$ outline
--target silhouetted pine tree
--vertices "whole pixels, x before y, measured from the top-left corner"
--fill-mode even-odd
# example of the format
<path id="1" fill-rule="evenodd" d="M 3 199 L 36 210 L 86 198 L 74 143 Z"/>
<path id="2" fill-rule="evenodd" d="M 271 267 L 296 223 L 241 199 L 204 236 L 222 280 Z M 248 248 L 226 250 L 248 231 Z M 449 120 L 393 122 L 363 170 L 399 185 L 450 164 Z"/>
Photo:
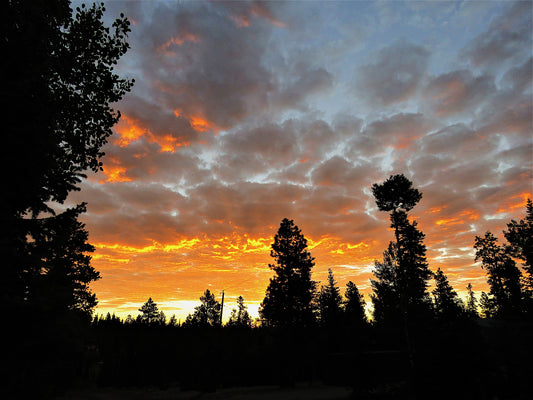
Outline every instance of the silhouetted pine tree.
<path id="1" fill-rule="evenodd" d="M 175 315 L 173 314 L 169 320 L 168 325 L 168 326 L 172 327 L 176 327 L 179 326 L 178 321 Z"/>
<path id="2" fill-rule="evenodd" d="M 229 320 L 227 326 L 246 328 L 251 328 L 251 318 L 247 310 L 247 306 L 244 304 L 244 300 L 242 296 L 237 297 L 237 309 L 233 309 Z"/>
<path id="3" fill-rule="evenodd" d="M 390 277 L 393 281 L 393 291 L 399 301 L 399 306 L 404 318 L 417 318 L 428 314 L 431 302 L 427 288 L 432 274 L 428 267 L 426 259 L 426 248 L 423 242 L 425 235 L 418 230 L 416 221 L 410 222 L 407 214 L 421 199 L 422 195 L 404 175 L 393 175 L 382 184 L 373 184 L 372 189 L 378 208 L 382 211 L 390 212 L 391 226 L 394 230 L 395 238 L 395 248 L 393 252 L 395 261 L 387 266 L 395 269 Z"/>
<path id="4" fill-rule="evenodd" d="M 504 235 L 509 244 L 506 248 L 509 253 L 514 257 L 518 258 L 523 261 L 525 287 L 531 297 L 533 290 L 533 202 L 529 198 L 526 207 L 526 215 L 524 219 L 517 221 L 512 220 L 507 225 L 508 230 L 504 231 Z"/>
<path id="5" fill-rule="evenodd" d="M 27 283 L 25 300 L 29 303 L 37 305 L 42 312 L 57 315 L 72 311 L 82 316 L 86 321 L 90 323 L 93 308 L 97 305 L 96 297 L 89 288 L 90 283 L 100 278 L 99 273 L 90 265 L 91 257 L 87 254 L 94 251 L 94 247 L 87 242 L 88 236 L 85 225 L 78 221 L 78 216 L 85 211 L 85 204 L 69 209 L 55 217 L 39 219 L 37 224 L 32 224 L 31 234 L 34 240 L 28 243 L 26 248 L 32 259 L 34 268 L 24 269 L 24 279 Z"/>
<path id="6" fill-rule="evenodd" d="M 490 293 L 493 297 L 495 305 L 495 312 L 496 316 L 503 317 L 520 314 L 522 309 L 521 274 L 514 261 L 505 249 L 497 243 L 497 239 L 493 236 L 491 232 L 486 232 L 485 237 L 480 237 L 476 236 L 475 241 L 474 248 L 476 252 L 475 260 L 482 262 L 482 268 L 487 271 Z"/>
<path id="7" fill-rule="evenodd" d="M 465 309 L 466 313 L 470 318 L 474 318 L 478 317 L 477 302 L 477 300 L 473 291 L 471 283 L 469 283 L 466 288 L 467 288 L 467 298 L 466 307 Z"/>
<path id="8" fill-rule="evenodd" d="M 356 285 L 352 281 L 348 281 L 346 287 L 345 293 L 344 295 L 345 299 L 343 304 L 344 306 L 343 310 L 344 318 L 345 323 L 349 326 L 361 326 L 367 324 L 367 319 L 365 311 L 365 302 L 364 297 L 359 291 Z"/>
<path id="9" fill-rule="evenodd" d="M 311 270 L 315 264 L 307 248 L 307 241 L 293 221 L 285 218 L 281 223 L 272 245 L 271 255 L 275 262 L 268 266 L 276 273 L 271 279 L 266 291 L 265 297 L 261 305 L 259 312 L 264 324 L 268 326 L 307 326 L 314 323 L 313 301 L 316 291 L 316 283 L 311 280 Z"/>
<path id="10" fill-rule="evenodd" d="M 497 313 L 497 307 L 493 297 L 492 299 L 487 293 L 483 292 L 482 292 L 480 297 L 480 301 L 481 315 L 484 318 L 493 318 Z"/>
<path id="11" fill-rule="evenodd" d="M 383 261 L 375 260 L 373 273 L 376 278 L 370 280 L 373 292 L 370 296 L 373 304 L 373 318 L 376 323 L 399 323 L 402 319 L 402 312 L 400 306 L 400 299 L 399 288 L 397 282 L 397 273 L 399 269 L 397 254 L 397 244 L 394 242 L 390 242 L 387 250 L 383 251 Z"/>
<path id="12" fill-rule="evenodd" d="M 456 292 L 449 283 L 448 279 L 440 268 L 438 268 L 435 274 L 435 288 L 433 291 L 435 311 L 437 317 L 442 320 L 453 320 L 458 318 L 463 314 L 463 310 L 461 302 Z"/>
<path id="13" fill-rule="evenodd" d="M 201 304 L 195 308 L 194 313 L 187 316 L 184 326 L 191 327 L 214 327 L 220 325 L 221 304 L 216 300 L 214 295 L 207 288 L 203 296 L 200 297 Z"/>
<path id="14" fill-rule="evenodd" d="M 159 324 L 164 323 L 165 318 L 163 313 L 159 311 L 156 303 L 150 297 L 141 307 L 139 310 L 141 312 L 140 319 L 141 323 L 150 325 L 155 324 Z"/>
<path id="15" fill-rule="evenodd" d="M 341 320 L 342 308 L 342 297 L 340 293 L 340 290 L 336 284 L 331 267 L 328 270 L 328 282 L 326 286 L 321 286 L 321 289 L 318 295 L 318 301 L 319 321 L 322 326 L 335 326 L 339 324 Z"/>

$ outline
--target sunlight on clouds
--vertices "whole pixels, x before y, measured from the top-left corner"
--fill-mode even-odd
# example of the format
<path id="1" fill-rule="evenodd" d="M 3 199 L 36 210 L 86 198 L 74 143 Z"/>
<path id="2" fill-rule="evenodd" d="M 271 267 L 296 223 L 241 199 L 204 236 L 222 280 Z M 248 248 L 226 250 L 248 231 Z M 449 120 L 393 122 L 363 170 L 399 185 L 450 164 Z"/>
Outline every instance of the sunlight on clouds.
<path id="1" fill-rule="evenodd" d="M 121 118 L 115 127 L 115 131 L 119 136 L 112 142 L 120 147 L 126 147 L 143 137 L 148 143 L 155 143 L 159 145 L 162 152 L 173 152 L 180 147 L 189 146 L 190 142 L 179 136 L 176 136 L 170 133 L 166 133 L 157 135 L 155 134 L 143 124 L 140 120 L 124 114 L 122 114 Z"/>
<path id="2" fill-rule="evenodd" d="M 126 168 L 118 164 L 119 163 L 118 159 L 114 159 L 110 157 L 107 157 L 103 167 L 103 173 L 107 178 L 99 181 L 100 184 L 120 182 L 129 182 L 133 180 L 127 176 L 126 177 L 127 170 Z"/>
<path id="3" fill-rule="evenodd" d="M 170 38 L 167 42 L 157 47 L 157 52 L 162 53 L 166 55 L 175 55 L 176 53 L 171 50 L 174 46 L 180 46 L 187 42 L 195 43 L 199 43 L 201 40 L 199 36 L 189 32 L 185 32 L 175 37 Z"/>
<path id="4" fill-rule="evenodd" d="M 147 130 L 139 124 L 139 121 L 136 121 L 132 118 L 127 115 L 122 114 L 120 119 L 114 129 L 119 136 L 120 137 L 114 141 L 121 147 L 127 146 L 134 141 L 138 140 L 139 138 L 147 133 Z"/>
<path id="5" fill-rule="evenodd" d="M 97 248 L 92 261 L 103 278 L 93 284 L 102 308 L 135 314 L 150 295 L 168 315 L 192 310 L 207 286 L 218 294 L 226 289 L 228 316 L 236 296 L 243 295 L 247 304 L 257 308 L 272 275 L 270 247 L 281 217 L 291 218 L 301 227 L 315 262 L 312 278 L 322 284 L 331 267 L 341 288 L 351 279 L 368 298 L 373 265 L 394 238 L 387 213 L 379 212 L 372 195 L 371 186 L 392 174 L 403 173 L 424 193 L 421 202 L 410 214 L 424 233 L 430 269 L 442 268 L 458 292 L 471 281 L 475 291 L 486 290 L 485 272 L 473 262 L 473 238 L 489 230 L 499 236 L 510 218 L 519 218 L 531 193 L 531 40 L 509 25 L 520 46 L 512 46 L 489 27 L 513 4 L 493 8 L 478 4 L 476 24 L 469 32 L 455 33 L 466 21 L 451 13 L 441 25 L 437 17 L 431 25 L 420 22 L 430 9 L 413 12 L 399 3 L 410 30 L 401 35 L 377 13 L 377 5 L 343 1 L 334 5 L 309 2 L 184 2 L 175 7 L 167 3 L 143 3 L 144 14 L 131 34 L 131 57 L 121 68 L 139 82 L 123 103 L 116 105 L 123 113 L 105 152 L 103 174 L 96 177 L 103 186 L 90 181 L 72 199 L 89 202 L 84 221 Z M 531 13 L 520 13 L 521 25 L 530 26 Z M 472 62 L 489 56 L 491 62 L 476 68 Z M 494 37 L 489 49 L 478 38 Z M 385 29 L 382 35 L 374 36 L 376 24 Z M 457 40 L 439 41 L 451 33 Z M 359 38 L 354 47 L 353 25 Z"/>
<path id="6" fill-rule="evenodd" d="M 151 253 L 157 251 L 171 252 L 181 250 L 194 248 L 196 244 L 200 243 L 200 239 L 194 238 L 192 239 L 184 239 L 177 243 L 173 244 L 162 244 L 154 241 L 152 245 L 143 247 L 135 247 L 126 245 L 118 244 L 92 243 L 98 249 L 110 249 L 118 251 L 124 253 Z"/>
<path id="7" fill-rule="evenodd" d="M 517 195 L 511 197 L 507 200 L 505 204 L 498 208 L 497 213 L 500 214 L 506 214 L 514 212 L 517 210 L 525 209 L 528 199 L 532 199 L 533 197 L 531 192 L 524 192 Z"/>
<path id="8" fill-rule="evenodd" d="M 184 114 L 181 110 L 177 109 L 173 111 L 175 116 L 179 118 L 179 117 L 183 117 L 187 119 L 191 125 L 193 129 L 199 132 L 214 131 L 215 133 L 220 130 L 214 123 L 209 121 L 203 117 L 199 115 L 188 115 Z"/>

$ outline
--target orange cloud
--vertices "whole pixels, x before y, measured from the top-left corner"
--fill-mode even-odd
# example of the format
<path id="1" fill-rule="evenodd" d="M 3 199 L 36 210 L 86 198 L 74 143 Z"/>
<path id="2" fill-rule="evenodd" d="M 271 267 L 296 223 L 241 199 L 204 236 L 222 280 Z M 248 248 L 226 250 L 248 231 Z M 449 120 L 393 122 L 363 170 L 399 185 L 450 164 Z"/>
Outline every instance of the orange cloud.
<path id="1" fill-rule="evenodd" d="M 511 213 L 516 211 L 525 209 L 528 199 L 533 199 L 531 192 L 524 192 L 517 195 L 510 197 L 506 203 L 497 210 L 497 214 L 507 213 Z"/>
<path id="2" fill-rule="evenodd" d="M 438 213 L 443 210 L 447 206 L 438 206 L 436 207 L 431 207 L 426 213 L 426 214 L 430 213 L 428 214 Z"/>
<path id="3" fill-rule="evenodd" d="M 231 15 L 232 19 L 239 28 L 249 27 L 251 22 L 251 16 L 256 17 L 262 17 L 264 18 L 277 27 L 282 28 L 286 27 L 286 24 L 276 19 L 268 8 L 266 8 L 264 4 L 258 3 L 253 3 L 252 8 L 248 12 L 235 15 Z"/>
<path id="4" fill-rule="evenodd" d="M 151 296 L 157 303 L 165 305 L 167 315 L 175 314 L 183 320 L 198 302 L 198 298 L 206 288 L 216 291 L 226 290 L 228 297 L 242 295 L 253 306 L 251 311 L 257 316 L 257 309 L 273 272 L 267 266 L 273 261 L 270 255 L 272 237 L 253 236 L 235 233 L 229 235 L 193 237 L 184 237 L 165 243 L 154 241 L 146 245 L 134 246 L 124 243 L 93 243 L 96 248 L 92 264 L 101 272 L 103 279 L 94 283 L 93 288 L 101 301 L 97 313 L 116 312 L 122 315 L 133 314 Z M 365 288 L 371 274 L 369 268 L 377 254 L 368 255 L 368 249 L 374 247 L 364 242 L 346 243 L 335 237 L 308 238 L 308 247 L 316 261 L 314 280 L 325 281 L 329 266 L 333 269 L 340 286 L 351 280 Z M 129 306 L 119 299 L 128 299 Z M 172 309 L 171 304 L 179 308 Z"/>
<path id="5" fill-rule="evenodd" d="M 257 317 L 257 311 L 272 273 L 267 265 L 273 261 L 270 252 L 273 236 L 253 236 L 243 233 L 235 232 L 229 235 L 192 237 L 183 237 L 164 243 L 153 241 L 145 245 L 133 246 L 126 243 L 94 243 L 96 250 L 92 263 L 104 278 L 91 285 L 101 302 L 96 313 L 115 312 L 124 318 L 128 314 L 136 315 L 139 307 L 151 296 L 168 316 L 174 314 L 183 321 L 188 313 L 192 312 L 204 290 L 208 288 L 218 295 L 224 289 L 228 299 L 242 295 L 249 306 L 251 314 Z M 375 259 L 380 259 L 387 239 L 380 241 L 373 240 L 350 243 L 333 236 L 307 237 L 308 248 L 315 260 L 312 278 L 319 282 L 318 287 L 326 281 L 328 268 L 332 268 L 342 294 L 347 281 L 354 281 L 369 302 L 370 285 L 369 279 L 373 278 L 372 270 Z M 464 291 L 468 282 L 472 282 L 475 291 L 486 290 L 486 279 L 482 270 L 472 265 L 471 248 L 444 252 L 437 249 L 427 251 L 431 268 L 436 269 L 439 265 L 449 276 L 450 281 L 457 291 Z M 229 315 L 231 307 L 229 302 L 226 311 Z M 384 237 L 391 232 L 384 231 Z"/>
<path id="6" fill-rule="evenodd" d="M 186 32 L 174 37 L 170 38 L 167 42 L 157 47 L 157 52 L 167 54 L 165 55 L 175 54 L 169 49 L 175 46 L 180 46 L 187 42 L 197 43 L 201 41 L 201 38 L 193 33 Z"/>
<path id="7" fill-rule="evenodd" d="M 231 17 L 237 26 L 241 28 L 244 27 L 248 27 L 250 23 L 250 20 L 248 16 L 242 15 L 232 15 Z"/>
<path id="8" fill-rule="evenodd" d="M 192 127 L 194 129 L 198 132 L 205 132 L 211 130 L 217 133 L 219 129 L 213 122 L 209 121 L 204 117 L 198 114 L 196 115 L 184 115 L 181 110 L 175 109 L 174 113 L 176 117 L 183 117 L 187 119 Z"/>
<path id="9" fill-rule="evenodd" d="M 149 143 L 155 143 L 159 145 L 162 152 L 174 152 L 179 148 L 185 146 L 189 146 L 191 143 L 180 137 L 177 137 L 169 133 L 162 135 L 156 135 L 141 122 L 140 120 L 127 115 L 123 114 L 115 128 L 115 132 L 118 134 L 118 138 L 115 139 L 114 144 L 118 145 L 121 147 L 126 147 L 143 136 Z M 176 117 L 179 117 L 179 114 L 175 113 Z"/>
<path id="10" fill-rule="evenodd" d="M 266 18 L 269 22 L 278 27 L 282 28 L 286 27 L 286 24 L 276 19 L 268 8 L 266 8 L 264 4 L 257 2 L 255 3 L 254 3 L 251 10 L 253 15 L 256 16 L 260 16 Z"/>
<path id="11" fill-rule="evenodd" d="M 115 127 L 115 132 L 120 136 L 115 140 L 115 144 L 117 144 L 121 147 L 125 147 L 134 141 L 138 140 L 142 136 L 150 132 L 144 127 L 136 120 L 124 114 L 122 114 L 119 121 Z"/>
<path id="12" fill-rule="evenodd" d="M 99 181 L 100 184 L 108 183 L 123 182 L 128 182 L 133 180 L 126 175 L 127 169 L 121 165 L 119 160 L 115 158 L 107 156 L 105 160 L 106 161 L 103 166 L 103 174 L 107 177 Z"/>

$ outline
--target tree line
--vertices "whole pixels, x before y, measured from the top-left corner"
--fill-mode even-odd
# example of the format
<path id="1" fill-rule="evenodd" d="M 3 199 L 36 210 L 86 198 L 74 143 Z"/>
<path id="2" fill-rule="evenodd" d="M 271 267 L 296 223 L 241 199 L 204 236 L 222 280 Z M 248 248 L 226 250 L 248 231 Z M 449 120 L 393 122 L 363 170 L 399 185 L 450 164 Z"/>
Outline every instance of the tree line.
<path id="1" fill-rule="evenodd" d="M 392 398 L 405 399 L 423 399 L 430 394 L 433 399 L 465 398 L 519 398 L 531 390 L 532 352 L 529 342 L 532 333 L 530 271 L 527 257 L 533 223 L 533 204 L 528 200 L 524 219 L 508 222 L 504 235 L 508 241 L 505 245 L 479 245 L 480 241 L 492 234 L 475 237 L 476 254 L 487 274 L 490 291 L 476 298 L 471 284 L 467 284 L 467 297 L 462 300 L 441 269 L 431 270 L 425 256 L 424 235 L 407 214 L 423 196 L 404 175 L 396 175 L 372 187 L 378 207 L 389 213 L 394 238 L 383 253 L 383 259 L 375 261 L 370 298 L 373 309 L 372 320 L 367 320 L 365 299 L 351 280 L 342 294 L 331 269 L 324 284 L 319 286 L 312 278 L 313 258 L 308 250 L 306 238 L 292 220 L 283 219 L 271 247 L 273 273 L 260 306 L 260 320 L 252 321 L 241 296 L 224 327 L 221 320 L 221 304 L 208 288 L 201 297 L 199 303 L 182 324 L 173 317 L 169 321 L 151 298 L 139 308 L 140 315 L 123 320 L 111 314 L 95 318 L 89 329 L 100 352 L 103 367 L 98 375 L 100 385 L 164 385 L 177 381 L 181 387 L 210 391 L 226 386 L 275 384 L 285 386 L 301 381 L 312 382 L 316 380 L 331 384 L 352 386 L 355 398 L 372 399 Z M 499 257 L 480 259 L 490 250 Z M 152 365 L 151 370 L 137 375 L 144 365 Z M 435 377 L 446 384 L 435 389 Z M 218 369 L 212 360 L 219 360 L 225 367 Z M 516 266 L 516 260 L 523 260 L 522 267 Z M 180 359 L 183 363 L 174 363 L 171 359 Z"/>
<path id="2" fill-rule="evenodd" d="M 384 251 L 382 260 L 375 260 L 371 282 L 372 324 L 396 324 L 406 326 L 412 321 L 421 321 L 425 319 L 452 320 L 463 318 L 531 318 L 533 289 L 532 269 L 533 203 L 528 199 L 524 219 L 509 222 L 504 233 L 507 243 L 500 246 L 491 232 L 475 237 L 474 248 L 476 252 L 475 259 L 486 272 L 490 291 L 476 298 L 470 283 L 466 286 L 467 299 L 461 299 L 442 270 L 431 271 L 426 258 L 426 248 L 423 242 L 425 236 L 418 228 L 417 222 L 408 220 L 408 212 L 420 201 L 422 195 L 405 176 L 400 174 L 389 177 L 385 182 L 371 186 L 379 210 L 388 212 L 395 237 Z M 362 326 L 369 323 L 366 314 L 364 297 L 352 281 L 347 282 L 344 297 L 340 291 L 331 268 L 328 269 L 327 283 L 318 290 L 317 282 L 312 280 L 313 258 L 307 248 L 307 240 L 293 220 L 284 218 L 271 245 L 271 255 L 274 261 L 269 267 L 273 272 L 259 311 L 260 317 L 254 326 L 338 326 L 343 325 Z M 183 327 L 211 327 L 222 326 L 221 305 L 208 288 L 200 299 L 200 303 L 183 323 Z M 141 313 L 135 320 L 129 315 L 125 323 L 164 324 L 167 319 L 151 298 L 139 309 Z M 237 298 L 237 309 L 233 309 L 227 326 L 252 327 L 252 321 L 242 296 Z M 179 325 L 174 316 L 168 323 L 173 326 Z M 516 260 L 524 261 L 521 269 L 516 265 Z M 434 289 L 429 291 L 432 278 Z"/>

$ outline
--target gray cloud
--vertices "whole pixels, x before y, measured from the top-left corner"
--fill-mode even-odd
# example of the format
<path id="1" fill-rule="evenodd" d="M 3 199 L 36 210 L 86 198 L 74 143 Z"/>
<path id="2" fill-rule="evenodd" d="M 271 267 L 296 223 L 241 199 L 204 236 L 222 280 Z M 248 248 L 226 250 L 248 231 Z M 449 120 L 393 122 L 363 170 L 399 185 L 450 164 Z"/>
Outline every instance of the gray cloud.
<path id="1" fill-rule="evenodd" d="M 356 95 L 360 97 L 367 97 L 371 100 L 383 105 L 389 105 L 398 102 L 406 101 L 415 92 L 427 69 L 430 55 L 430 52 L 423 47 L 404 41 L 397 41 L 394 43 L 384 47 L 377 53 L 372 63 L 364 65 L 357 70 L 357 90 Z"/>
<path id="2" fill-rule="evenodd" d="M 493 20 L 487 30 L 476 37 L 462 50 L 461 56 L 477 67 L 493 67 L 501 64 L 509 60 L 514 60 L 522 58 L 531 54 L 532 41 L 531 28 L 532 2 L 518 1 L 511 4 L 505 12 Z"/>
<path id="3" fill-rule="evenodd" d="M 245 269 L 227 248 L 246 237 L 268 242 L 284 217 L 292 218 L 317 245 L 317 266 L 322 271 L 336 263 L 364 264 L 379 255 L 391 238 L 387 213 L 378 212 L 369 187 L 395 173 L 405 173 L 423 193 L 423 199 L 413 211 L 434 255 L 446 246 L 451 254 L 462 257 L 454 262 L 466 271 L 472 262 L 464 248 L 471 247 L 473 236 L 487 229 L 501 230 L 506 218 L 517 215 L 524 195 L 531 191 L 532 147 L 531 55 L 523 51 L 523 29 L 532 18 L 517 13 L 523 5 L 503 6 L 479 4 L 466 15 L 457 15 L 464 7 L 409 5 L 382 3 L 375 5 L 345 2 L 325 7 L 321 3 L 291 2 L 194 2 L 168 3 L 126 2 L 126 7 L 136 23 L 131 37 L 132 51 L 120 68 L 137 78 L 135 90 L 118 105 L 124 116 L 105 150 L 104 173 L 91 178 L 68 201 L 90 203 L 85 218 L 93 242 L 109 245 L 98 250 L 100 255 L 112 255 L 114 242 L 127 246 L 151 246 L 154 241 L 171 244 L 195 238 L 201 240 L 193 257 L 188 250 L 159 251 L 165 272 L 186 264 L 198 269 L 182 276 L 201 286 L 212 279 L 211 268 Z M 472 32 L 481 32 L 461 54 L 451 39 L 438 42 L 443 54 L 428 45 L 435 42 L 448 23 L 455 28 L 471 20 L 480 22 L 465 32 L 464 42 L 472 38 Z M 131 270 L 146 266 L 145 276 L 157 281 L 150 271 L 153 260 L 141 250 L 129 252 Z M 254 266 L 257 286 L 250 290 L 257 295 L 268 259 L 267 251 L 261 257 L 246 255 Z M 493 20 L 491 27 L 481 16 L 492 15 L 503 7 L 508 13 Z M 395 28 L 394 33 L 375 10 L 380 7 Z M 350 253 L 347 244 L 365 243 Z M 488 44 L 500 46 L 490 54 Z M 426 22 L 438 21 L 438 30 Z M 390 40 L 404 34 L 407 40 Z M 226 254 L 223 266 L 217 257 Z M 506 29 L 504 22 L 518 22 Z M 348 273 L 339 278 L 352 279 Z"/>
<path id="4" fill-rule="evenodd" d="M 439 116 L 444 117 L 459 113 L 465 115 L 470 114 L 475 111 L 486 98 L 497 90 L 492 77 L 487 75 L 475 76 L 470 70 L 460 70 L 447 73 L 432 79 L 428 84 L 424 91 L 425 96 L 435 113 Z"/>

